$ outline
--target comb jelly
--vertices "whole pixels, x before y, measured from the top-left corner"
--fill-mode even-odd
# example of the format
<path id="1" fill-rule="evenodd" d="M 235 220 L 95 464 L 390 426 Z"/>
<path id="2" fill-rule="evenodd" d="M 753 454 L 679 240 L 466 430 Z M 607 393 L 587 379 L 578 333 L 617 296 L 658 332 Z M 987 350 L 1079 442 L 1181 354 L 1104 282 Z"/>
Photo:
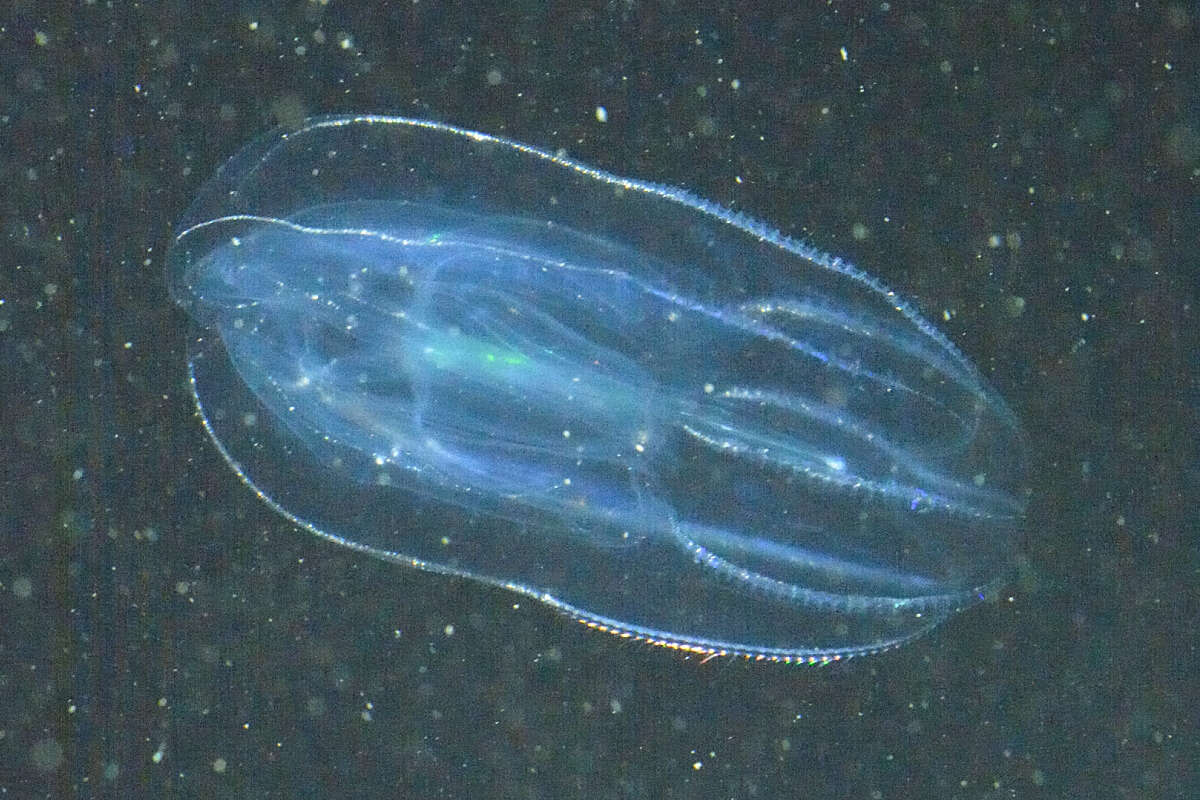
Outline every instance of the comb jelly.
<path id="1" fill-rule="evenodd" d="M 321 537 L 404 565 L 475 580 L 530 596 L 599 630 L 696 653 L 819 664 L 903 644 L 995 590 L 1012 560 L 1025 505 L 1025 444 L 1017 418 L 968 360 L 910 304 L 858 268 L 677 188 L 623 178 L 515 141 L 428 121 L 361 116 L 321 118 L 264 137 L 233 157 L 204 187 L 183 220 L 168 258 L 168 289 L 193 322 L 188 366 L 195 406 L 214 444 L 238 476 L 278 513 Z"/>

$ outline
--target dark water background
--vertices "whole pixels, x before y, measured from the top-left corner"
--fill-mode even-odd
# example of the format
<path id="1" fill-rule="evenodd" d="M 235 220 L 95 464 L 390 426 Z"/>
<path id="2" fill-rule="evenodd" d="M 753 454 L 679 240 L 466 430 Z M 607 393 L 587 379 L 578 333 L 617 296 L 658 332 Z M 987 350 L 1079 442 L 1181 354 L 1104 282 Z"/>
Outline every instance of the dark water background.
<path id="1" fill-rule="evenodd" d="M 1197 683 L 1200 342 L 1195 310 L 1200 246 L 1200 14 L 1192 4 L 825 4 L 756 10 L 747 4 L 350 2 L 78 4 L 17 1 L 0 10 L 0 750 L 0 790 L 13 797 L 810 797 L 821 798 L 1194 797 L 1200 792 Z M 983 371 L 1025 420 L 1035 452 L 1026 562 L 1009 590 L 902 651 L 822 669 L 697 660 L 598 634 L 502 592 L 400 569 L 296 533 L 241 487 L 202 435 L 184 388 L 185 317 L 166 297 L 163 256 L 179 218 L 205 177 L 254 135 L 312 114 L 353 110 L 433 118 L 554 149 L 620 174 L 680 185 L 852 259 L 914 299 Z"/>

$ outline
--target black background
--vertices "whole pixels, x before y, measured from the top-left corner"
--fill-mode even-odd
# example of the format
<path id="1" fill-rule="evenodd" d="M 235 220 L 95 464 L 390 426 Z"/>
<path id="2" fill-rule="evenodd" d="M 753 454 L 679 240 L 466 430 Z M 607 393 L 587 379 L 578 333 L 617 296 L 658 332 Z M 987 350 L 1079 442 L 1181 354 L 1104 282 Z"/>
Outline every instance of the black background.
<path id="1" fill-rule="evenodd" d="M 1200 25 L 1193 3 L 817 4 L 325 2 L 16 3 L 0 12 L 0 790 L 12 797 L 804 797 L 823 798 L 1194 797 L 1200 794 L 1196 630 L 1200 617 L 1197 286 L 1200 245 Z M 194 419 L 185 386 L 186 318 L 166 297 L 163 260 L 175 225 L 203 180 L 240 147 L 272 126 L 330 112 L 378 112 L 437 119 L 557 150 L 619 174 L 678 185 L 848 257 L 914 299 L 980 367 L 1025 420 L 1035 452 L 1025 560 L 1010 590 L 903 650 L 821 669 L 697 659 L 601 635 L 505 593 L 379 563 L 290 529 L 235 480 Z"/>

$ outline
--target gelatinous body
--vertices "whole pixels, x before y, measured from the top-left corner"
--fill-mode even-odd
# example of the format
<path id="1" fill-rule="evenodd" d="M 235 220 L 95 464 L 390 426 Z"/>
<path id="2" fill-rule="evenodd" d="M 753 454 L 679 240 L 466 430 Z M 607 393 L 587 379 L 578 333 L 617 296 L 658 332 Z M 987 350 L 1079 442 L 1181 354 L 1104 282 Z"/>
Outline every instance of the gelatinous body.
<path id="1" fill-rule="evenodd" d="M 281 513 L 325 538 L 422 568 L 471 577 L 532 596 L 601 629 L 689 650 L 818 663 L 884 649 L 912 638 L 990 591 L 1011 560 L 1024 506 L 1024 442 L 1015 416 L 960 353 L 908 304 L 860 270 L 678 189 L 623 179 L 518 143 L 434 123 L 397 118 L 314 119 L 297 131 L 270 136 L 241 152 L 206 186 L 185 219 L 169 258 L 169 289 L 197 323 L 190 360 L 195 398 L 209 432 L 237 473 Z"/>

